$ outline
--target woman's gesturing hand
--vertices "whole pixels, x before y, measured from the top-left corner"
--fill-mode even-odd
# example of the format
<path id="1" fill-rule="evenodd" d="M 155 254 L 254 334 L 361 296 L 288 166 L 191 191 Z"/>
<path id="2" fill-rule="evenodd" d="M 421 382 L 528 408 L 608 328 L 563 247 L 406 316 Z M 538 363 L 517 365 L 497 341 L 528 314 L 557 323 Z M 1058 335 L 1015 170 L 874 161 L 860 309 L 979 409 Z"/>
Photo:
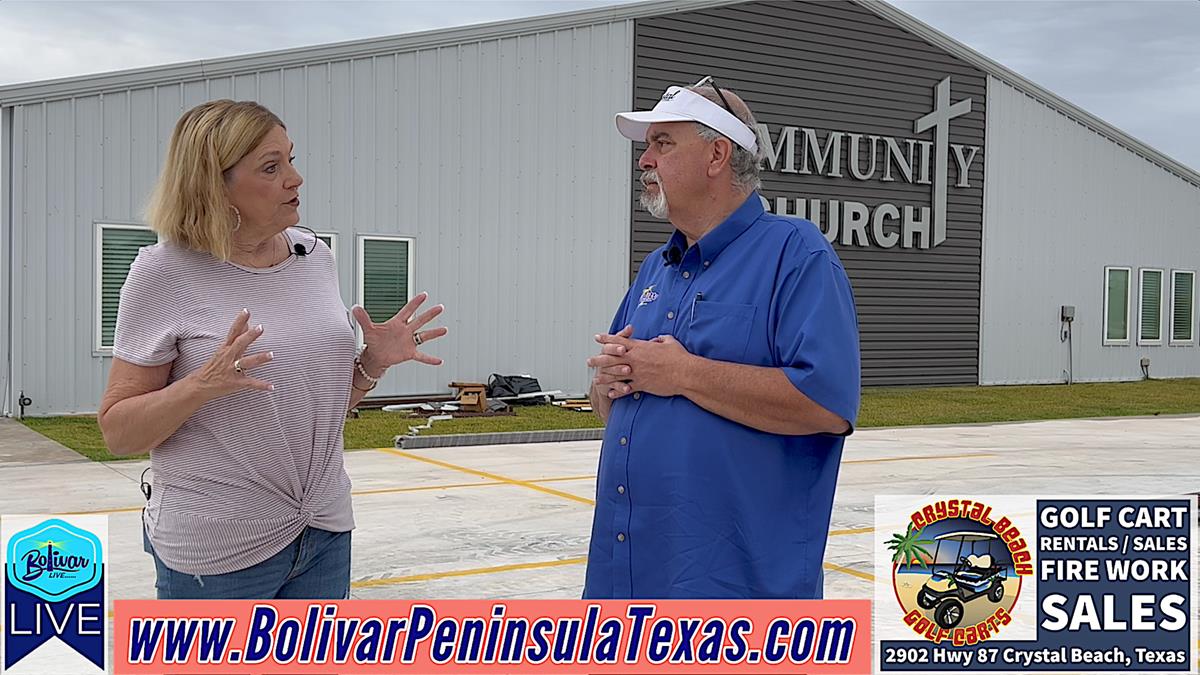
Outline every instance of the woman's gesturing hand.
<path id="1" fill-rule="evenodd" d="M 250 313 L 245 309 L 236 316 L 223 345 L 204 366 L 189 376 L 195 379 L 206 399 L 216 399 L 246 389 L 269 391 L 274 389 L 272 384 L 249 376 L 249 371 L 274 359 L 272 352 L 263 352 L 245 356 L 246 350 L 263 332 L 263 326 L 249 327 Z"/>
<path id="2" fill-rule="evenodd" d="M 443 312 L 444 307 L 439 304 L 414 317 L 417 311 L 428 296 L 424 292 L 415 296 L 391 318 L 381 323 L 374 323 L 365 309 L 357 305 L 353 307 L 352 313 L 362 330 L 366 349 L 363 354 L 364 365 L 381 370 L 411 360 L 433 366 L 442 365 L 443 359 L 420 352 L 420 346 L 447 334 L 448 329 L 444 327 L 422 330 L 423 327 Z"/>

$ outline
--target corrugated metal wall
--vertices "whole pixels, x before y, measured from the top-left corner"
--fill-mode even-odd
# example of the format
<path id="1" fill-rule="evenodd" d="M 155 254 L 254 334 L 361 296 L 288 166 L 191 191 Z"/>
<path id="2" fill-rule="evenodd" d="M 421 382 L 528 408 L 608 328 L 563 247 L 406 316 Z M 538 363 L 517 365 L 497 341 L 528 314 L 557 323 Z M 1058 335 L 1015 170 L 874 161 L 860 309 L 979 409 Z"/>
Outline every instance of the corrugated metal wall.
<path id="1" fill-rule="evenodd" d="M 12 168 L 10 164 L 12 158 L 9 150 L 11 143 L 11 110 L 0 107 L 0 416 L 11 415 L 14 405 L 10 399 L 10 343 L 9 298 L 11 290 L 11 277 L 10 246 L 12 217 L 11 212 L 11 188 Z"/>
<path id="2" fill-rule="evenodd" d="M 987 188 L 985 218 L 980 381 L 991 384 L 1064 381 L 1068 362 L 1067 345 L 1060 340 L 1060 306 L 1074 305 L 1074 376 L 1077 381 L 1141 379 L 1140 358 L 1150 357 L 1152 377 L 1200 376 L 1200 346 L 1137 345 L 1137 269 L 1144 267 L 1165 269 L 1167 287 L 1171 269 L 1200 270 L 1200 187 L 1184 180 L 997 79 L 989 78 Z M 1131 345 L 1103 346 L 1104 266 L 1133 267 Z"/>
<path id="3" fill-rule="evenodd" d="M 972 112 L 949 122 L 949 142 L 982 148 L 969 171 L 970 187 L 956 189 L 957 169 L 934 167 L 950 176 L 946 241 L 933 249 L 863 247 L 834 244 L 850 275 L 859 309 L 864 385 L 977 383 L 979 282 L 983 190 L 984 122 L 987 105 L 984 73 L 850 1 L 831 2 L 756 2 L 637 20 L 635 35 L 635 105 L 651 108 L 668 85 L 690 83 L 709 73 L 742 96 L 774 135 L 785 125 L 816 129 L 823 145 L 833 130 L 906 139 L 934 140 L 934 132 L 914 133 L 914 122 L 934 108 L 934 88 L 943 78 L 951 77 L 951 102 L 972 98 Z M 838 178 L 764 170 L 762 194 L 774 203 L 776 197 L 858 201 L 871 206 L 881 203 L 930 207 L 932 185 L 881 181 L 882 163 L 873 181 Z M 641 185 L 635 181 L 632 207 L 634 227 L 631 255 L 634 273 L 646 254 L 665 241 L 671 230 L 670 224 L 655 220 L 636 205 Z M 860 145 L 861 168 L 870 165 L 867 142 Z M 644 145 L 635 147 L 633 176 L 641 175 L 635 163 Z"/>
<path id="4" fill-rule="evenodd" d="M 632 22 L 622 21 L 366 58 L 319 63 L 14 107 L 14 248 L 15 252 L 14 387 L 34 398 L 31 414 L 95 411 L 110 361 L 93 353 L 95 287 L 94 222 L 138 222 L 175 121 L 184 109 L 213 98 L 259 99 L 288 123 L 305 179 L 302 225 L 336 234 L 342 298 L 354 303 L 356 234 L 401 235 L 415 237 L 415 287 L 448 307 L 444 318 L 452 333 L 430 350 L 447 360 L 439 370 L 408 364 L 392 370 L 379 387 L 380 394 L 442 392 L 450 380 L 477 380 L 493 372 L 530 372 L 548 388 L 585 391 L 589 375 L 583 360 L 594 351 L 591 336 L 609 323 L 612 308 L 627 286 L 629 146 L 611 130 L 613 113 L 629 105 Z"/>

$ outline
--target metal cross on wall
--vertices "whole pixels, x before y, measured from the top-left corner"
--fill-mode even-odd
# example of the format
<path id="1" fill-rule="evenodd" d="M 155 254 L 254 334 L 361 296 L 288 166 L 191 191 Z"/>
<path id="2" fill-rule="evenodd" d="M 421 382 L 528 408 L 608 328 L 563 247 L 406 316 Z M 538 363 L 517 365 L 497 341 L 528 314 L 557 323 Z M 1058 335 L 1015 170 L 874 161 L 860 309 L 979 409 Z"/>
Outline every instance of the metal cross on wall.
<path id="1" fill-rule="evenodd" d="M 972 99 L 968 98 L 950 105 L 950 88 L 951 78 L 947 77 L 939 82 L 935 88 L 935 109 L 914 122 L 915 133 L 922 133 L 935 127 L 935 162 L 936 172 L 933 198 L 934 222 L 933 245 L 937 246 L 946 240 L 948 172 L 949 123 L 951 119 L 970 113 L 972 108 Z"/>

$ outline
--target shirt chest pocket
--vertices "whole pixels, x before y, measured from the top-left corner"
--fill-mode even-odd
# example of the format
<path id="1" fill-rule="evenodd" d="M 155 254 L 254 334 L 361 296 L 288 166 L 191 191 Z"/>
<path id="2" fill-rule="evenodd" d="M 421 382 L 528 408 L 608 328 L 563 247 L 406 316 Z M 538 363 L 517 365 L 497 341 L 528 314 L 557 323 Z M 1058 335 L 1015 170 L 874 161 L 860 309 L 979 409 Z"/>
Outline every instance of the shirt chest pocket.
<path id="1" fill-rule="evenodd" d="M 689 311 L 689 319 L 683 341 L 689 352 L 705 358 L 733 362 L 743 362 L 755 317 L 756 307 L 752 305 L 698 300 Z"/>

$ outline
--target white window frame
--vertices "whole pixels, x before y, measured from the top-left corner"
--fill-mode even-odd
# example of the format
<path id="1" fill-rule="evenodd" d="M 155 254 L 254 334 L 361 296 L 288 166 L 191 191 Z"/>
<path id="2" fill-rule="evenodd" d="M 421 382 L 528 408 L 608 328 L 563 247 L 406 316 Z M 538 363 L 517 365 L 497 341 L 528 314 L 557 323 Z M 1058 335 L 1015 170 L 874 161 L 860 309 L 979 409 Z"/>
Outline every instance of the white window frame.
<path id="1" fill-rule="evenodd" d="M 94 320 L 93 355 L 106 356 L 112 356 L 113 346 L 102 346 L 103 320 L 103 289 L 102 285 L 103 259 L 103 238 L 105 229 L 120 230 L 134 230 L 152 232 L 152 228 L 146 225 L 131 223 L 109 222 L 94 222 Z M 161 237 L 155 237 L 160 241 Z"/>
<path id="2" fill-rule="evenodd" d="M 1104 289 L 1103 298 L 1102 345 L 1107 346 L 1127 346 L 1131 344 L 1132 324 L 1130 315 L 1132 308 L 1131 296 L 1132 286 L 1132 268 L 1120 266 L 1105 266 L 1104 271 Z M 1126 339 L 1116 340 L 1108 338 L 1107 329 L 1109 321 L 1109 276 L 1111 271 L 1123 271 L 1127 272 L 1126 305 L 1126 314 L 1125 318 L 1126 332 Z"/>
<path id="3" fill-rule="evenodd" d="M 332 255 L 336 262 L 337 253 L 338 235 L 336 232 L 326 232 L 314 231 L 316 237 L 330 237 L 330 243 L 329 247 Z"/>
<path id="4" fill-rule="evenodd" d="M 416 254 L 415 249 L 415 237 L 398 235 L 369 235 L 359 234 L 356 239 L 356 304 L 365 307 L 365 241 L 403 241 L 408 243 L 408 253 L 409 259 L 408 264 L 407 287 L 411 297 L 416 294 L 413 291 L 414 287 Z M 359 335 L 361 345 L 361 332 L 356 323 L 356 331 Z"/>
<path id="5" fill-rule="evenodd" d="M 1138 318 L 1137 345 L 1160 346 L 1164 344 L 1162 329 L 1163 325 L 1163 314 L 1165 303 L 1164 287 L 1167 277 L 1163 268 L 1139 268 L 1138 285 L 1138 299 L 1137 314 Z M 1156 272 L 1159 276 L 1159 291 L 1160 295 L 1158 313 L 1159 320 L 1158 331 L 1159 335 L 1157 339 L 1143 339 L 1142 334 L 1143 311 L 1145 307 L 1145 287 L 1144 282 L 1146 274 Z"/>
<path id="6" fill-rule="evenodd" d="M 1184 270 L 1172 269 L 1170 276 L 1170 282 L 1171 300 L 1169 320 L 1169 332 L 1168 337 L 1170 345 L 1181 346 L 1191 346 L 1196 344 L 1196 322 L 1197 314 L 1196 309 L 1197 305 L 1196 298 L 1196 270 Z M 1189 327 L 1190 339 L 1186 340 L 1178 340 L 1174 339 L 1175 331 L 1175 277 L 1180 274 L 1186 274 L 1191 276 L 1192 284 L 1192 292 L 1191 323 Z"/>

